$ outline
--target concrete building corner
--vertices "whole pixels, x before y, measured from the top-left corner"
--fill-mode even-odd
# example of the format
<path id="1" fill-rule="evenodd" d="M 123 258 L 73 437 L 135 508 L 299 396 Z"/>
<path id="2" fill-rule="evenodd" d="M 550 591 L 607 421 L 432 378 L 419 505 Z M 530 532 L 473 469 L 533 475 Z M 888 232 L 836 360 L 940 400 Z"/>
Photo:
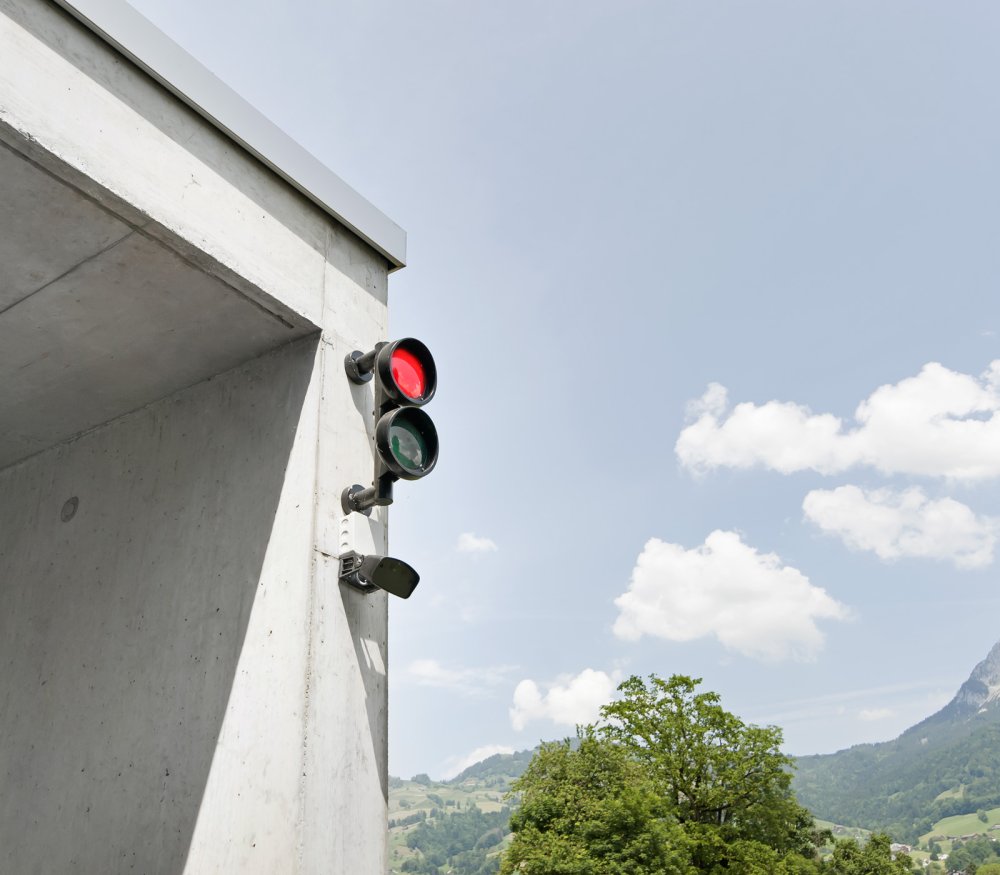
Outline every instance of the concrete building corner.
<path id="1" fill-rule="evenodd" d="M 386 338 L 388 274 L 404 262 L 405 234 L 247 107 L 122 2 L 68 4 L 41 0 L 0 0 L 0 416 L 0 872 L 381 874 L 387 871 L 387 609 L 385 593 L 369 595 L 339 585 L 336 558 L 347 549 L 385 550 L 386 510 L 348 520 L 340 510 L 340 490 L 372 476 L 372 390 L 344 378 L 343 357 Z"/>

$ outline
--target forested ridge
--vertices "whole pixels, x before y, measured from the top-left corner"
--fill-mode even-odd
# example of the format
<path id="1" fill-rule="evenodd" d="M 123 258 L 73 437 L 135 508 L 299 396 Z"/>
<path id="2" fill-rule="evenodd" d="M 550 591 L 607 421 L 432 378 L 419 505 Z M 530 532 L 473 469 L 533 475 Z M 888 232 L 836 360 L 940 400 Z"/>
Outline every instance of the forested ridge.
<path id="1" fill-rule="evenodd" d="M 887 830 L 901 841 L 913 842 L 941 818 L 1000 806 L 1000 668 L 1000 643 L 977 665 L 951 701 L 944 708 L 902 733 L 897 739 L 879 744 L 858 745 L 834 754 L 798 757 L 793 785 L 800 800 L 819 817 L 840 823 Z"/>
<path id="2" fill-rule="evenodd" d="M 853 748 L 834 755 L 798 758 L 795 785 L 799 798 L 819 816 L 843 824 L 885 829 L 902 841 L 913 842 L 941 818 L 1000 806 L 1000 723 L 982 727 L 969 736 L 945 747 L 926 751 L 901 749 L 891 743 Z"/>

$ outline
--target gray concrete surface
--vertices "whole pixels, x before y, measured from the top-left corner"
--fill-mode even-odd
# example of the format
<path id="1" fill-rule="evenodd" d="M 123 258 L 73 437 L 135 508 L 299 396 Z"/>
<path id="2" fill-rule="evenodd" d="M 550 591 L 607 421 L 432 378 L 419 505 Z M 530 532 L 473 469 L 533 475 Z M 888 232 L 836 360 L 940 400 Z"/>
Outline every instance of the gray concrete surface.
<path id="1" fill-rule="evenodd" d="M 299 819 L 299 748 L 270 750 L 269 738 L 287 743 L 301 736 L 308 651 L 304 628 L 309 597 L 310 461 L 291 458 L 318 345 L 309 339 L 169 398 L 0 472 L 0 567 L 4 568 L 3 610 L 0 614 L 0 660 L 5 685 L 0 707 L 3 740 L 0 750 L 0 872 L 183 872 L 218 747 L 239 746 L 241 731 L 257 742 L 226 775 L 225 819 L 210 837 L 228 850 L 219 867 L 189 871 L 284 871 L 295 854 L 294 833 L 282 826 Z M 227 726 L 225 718 L 237 671 L 245 671 L 249 647 L 254 648 L 252 724 Z M 252 840 L 232 844 L 233 833 L 250 830 Z M 76 499 L 76 513 L 64 522 L 66 502 Z M 299 475 L 284 488 L 287 469 Z"/>
<path id="2" fill-rule="evenodd" d="M 343 357 L 386 336 L 388 260 L 49 0 L 0 0 L 0 604 L 0 873 L 342 873 L 380 875 L 387 870 L 386 597 L 342 588 L 336 580 L 337 555 L 345 549 L 385 550 L 386 514 L 345 520 L 338 505 L 342 486 L 372 477 L 372 390 L 344 378 Z"/>

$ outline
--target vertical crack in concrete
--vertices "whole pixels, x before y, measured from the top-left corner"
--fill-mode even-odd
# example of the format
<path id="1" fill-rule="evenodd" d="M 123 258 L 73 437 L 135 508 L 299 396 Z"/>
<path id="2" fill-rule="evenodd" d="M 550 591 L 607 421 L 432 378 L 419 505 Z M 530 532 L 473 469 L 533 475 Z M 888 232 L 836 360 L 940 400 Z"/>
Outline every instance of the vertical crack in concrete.
<path id="1" fill-rule="evenodd" d="M 315 620 L 317 588 L 326 576 L 324 572 L 326 559 L 317 549 L 319 540 L 319 500 L 321 448 L 323 442 L 324 402 L 327 363 L 329 356 L 321 337 L 317 347 L 318 362 L 317 421 L 317 438 L 315 442 L 315 455 L 311 547 L 312 553 L 311 576 L 306 619 L 308 624 L 302 719 L 301 757 L 299 783 L 298 839 L 296 871 L 304 872 L 308 793 L 308 765 L 311 692 L 314 669 L 314 656 Z M 331 230 L 327 227 L 321 298 L 321 311 L 325 312 L 327 292 L 325 260 L 328 256 L 331 244 L 330 239 Z"/>

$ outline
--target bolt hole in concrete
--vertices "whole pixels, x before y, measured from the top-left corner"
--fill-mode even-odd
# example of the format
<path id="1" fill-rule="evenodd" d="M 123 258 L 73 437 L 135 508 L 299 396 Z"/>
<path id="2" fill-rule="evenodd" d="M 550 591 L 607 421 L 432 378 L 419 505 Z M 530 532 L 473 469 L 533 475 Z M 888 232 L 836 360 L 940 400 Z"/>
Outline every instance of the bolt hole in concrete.
<path id="1" fill-rule="evenodd" d="M 69 522 L 75 515 L 79 505 L 79 498 L 74 496 L 67 500 L 63 505 L 60 516 L 63 522 Z"/>

